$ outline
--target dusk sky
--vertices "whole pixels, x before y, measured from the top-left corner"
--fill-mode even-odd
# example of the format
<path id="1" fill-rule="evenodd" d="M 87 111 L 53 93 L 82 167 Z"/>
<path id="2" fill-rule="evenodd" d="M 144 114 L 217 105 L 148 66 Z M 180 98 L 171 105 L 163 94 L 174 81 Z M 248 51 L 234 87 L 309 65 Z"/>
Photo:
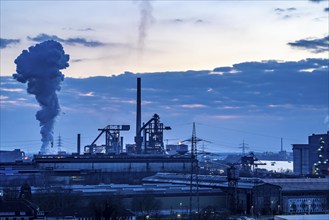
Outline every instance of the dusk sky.
<path id="1" fill-rule="evenodd" d="M 252 151 L 278 151 L 280 147 L 280 137 L 284 139 L 285 149 L 291 152 L 291 143 L 307 143 L 307 136 L 313 133 L 325 133 L 328 129 L 328 119 L 329 6 L 328 0 L 280 1 L 53 1 L 1 1 L 0 62 L 1 87 L 0 92 L 1 113 L 0 148 L 5 150 L 19 148 L 27 152 L 37 152 L 41 146 L 38 121 L 34 118 L 39 106 L 33 95 L 26 94 L 26 85 L 12 79 L 12 74 L 16 73 L 15 59 L 27 48 L 47 40 L 55 40 L 62 44 L 66 54 L 70 56 L 69 67 L 60 71 L 66 76 L 58 95 L 62 110 L 55 125 L 54 136 L 62 135 L 64 147 L 71 152 L 75 150 L 76 133 L 82 133 L 82 145 L 90 144 L 98 134 L 97 129 L 110 124 L 131 124 L 131 131 L 123 133 L 126 143 L 132 143 L 135 130 L 135 89 L 137 76 L 142 78 L 143 119 L 144 123 L 155 113 L 159 114 L 162 122 L 174 129 L 165 133 L 165 138 L 171 143 L 188 138 L 192 131 L 192 122 L 196 122 L 198 136 L 212 142 L 206 146 L 208 151 L 240 151 L 239 147 L 244 139 Z"/>

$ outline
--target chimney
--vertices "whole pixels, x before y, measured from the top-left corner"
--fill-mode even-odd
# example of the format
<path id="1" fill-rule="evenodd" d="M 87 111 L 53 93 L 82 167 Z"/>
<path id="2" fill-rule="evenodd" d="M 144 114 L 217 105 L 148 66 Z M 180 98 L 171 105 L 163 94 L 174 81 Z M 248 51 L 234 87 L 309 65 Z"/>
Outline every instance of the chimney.
<path id="1" fill-rule="evenodd" d="M 81 147 L 80 144 L 81 146 L 81 134 L 77 134 L 77 154 L 80 155 L 80 151 Z"/>
<path id="2" fill-rule="evenodd" d="M 138 77 L 137 80 L 137 96 L 136 105 L 137 103 L 136 112 L 136 132 L 135 141 L 137 150 L 140 154 L 141 150 L 142 139 L 141 134 L 141 78 Z"/>

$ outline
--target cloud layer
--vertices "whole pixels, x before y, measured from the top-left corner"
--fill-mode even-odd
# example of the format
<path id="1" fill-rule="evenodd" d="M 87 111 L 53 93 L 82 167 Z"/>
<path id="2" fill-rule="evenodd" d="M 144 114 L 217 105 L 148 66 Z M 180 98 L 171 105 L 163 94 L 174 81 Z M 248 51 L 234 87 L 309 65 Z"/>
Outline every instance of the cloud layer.
<path id="1" fill-rule="evenodd" d="M 88 47 L 96 47 L 103 46 L 106 44 L 98 41 L 88 41 L 87 39 L 78 37 L 74 38 L 70 38 L 64 39 L 59 37 L 55 35 L 50 35 L 43 33 L 42 33 L 34 37 L 28 37 L 28 39 L 37 42 L 41 42 L 49 40 L 54 40 L 59 42 L 62 43 L 70 45 L 80 45 Z"/>
<path id="2" fill-rule="evenodd" d="M 227 150 L 238 140 L 245 138 L 250 145 L 274 146 L 269 137 L 274 137 L 279 146 L 280 137 L 289 138 L 298 137 L 303 138 L 310 134 L 327 127 L 322 123 L 328 112 L 328 59 L 307 59 L 298 61 L 282 62 L 271 60 L 260 62 L 245 62 L 226 67 L 219 67 L 211 71 L 162 72 L 143 74 L 135 74 L 127 72 L 117 76 L 108 77 L 76 78 L 66 78 L 59 94 L 63 113 L 58 123 L 58 128 L 62 136 L 66 135 L 75 138 L 76 133 L 91 137 L 85 144 L 89 144 L 97 133 L 97 129 L 110 124 L 130 124 L 133 128 L 135 117 L 136 77 L 142 77 L 142 115 L 144 123 L 155 113 L 159 114 L 163 123 L 173 127 L 173 132 L 166 134 L 166 138 L 189 138 L 192 121 L 198 122 L 199 131 L 202 138 L 206 138 Z M 14 83 L 10 78 L 2 77 L 1 105 L 3 116 L 7 118 L 6 129 L 1 129 L 1 138 L 9 138 L 18 129 L 16 124 L 7 119 L 14 117 L 28 116 L 25 112 L 32 108 L 35 110 L 35 101 L 22 92 L 22 86 Z M 128 142 L 132 142 L 134 130 L 130 134 L 125 134 Z M 31 124 L 35 123 L 33 113 L 31 113 Z M 15 111 L 21 112 L 17 115 L 10 115 Z M 263 135 L 253 135 L 259 133 Z"/>

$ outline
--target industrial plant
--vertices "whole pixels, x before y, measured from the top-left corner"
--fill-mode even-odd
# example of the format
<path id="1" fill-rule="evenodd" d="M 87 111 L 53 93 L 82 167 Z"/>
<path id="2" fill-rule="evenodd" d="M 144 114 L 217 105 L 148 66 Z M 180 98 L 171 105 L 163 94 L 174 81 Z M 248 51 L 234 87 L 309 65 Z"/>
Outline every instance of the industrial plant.
<path id="1" fill-rule="evenodd" d="M 285 215 L 316 215 L 318 220 L 328 218 L 329 202 L 329 161 L 329 133 L 309 136 L 309 145 L 301 144 L 293 145 L 293 157 L 294 173 L 278 173 L 265 171 L 261 168 L 264 163 L 253 153 L 240 155 L 236 161 L 211 159 L 211 154 L 198 151 L 198 142 L 205 141 L 197 137 L 195 124 L 193 124 L 191 137 L 176 145 L 164 145 L 164 135 L 171 127 L 162 123 L 159 115 L 155 113 L 150 119 L 142 123 L 142 91 L 141 78 L 137 78 L 136 116 L 135 143 L 124 145 L 124 133 L 131 131 L 131 125 L 123 125 L 111 124 L 99 129 L 99 134 L 92 143 L 81 147 L 81 134 L 77 134 L 76 143 L 76 152 L 70 154 L 60 151 L 55 154 L 49 154 L 49 145 L 43 145 L 42 151 L 30 160 L 26 160 L 25 152 L 18 149 L 11 151 L 0 151 L 0 219 L 233 219 L 265 219 L 274 218 L 287 219 Z M 105 143 L 101 145 L 96 144 L 100 138 L 105 138 Z"/>

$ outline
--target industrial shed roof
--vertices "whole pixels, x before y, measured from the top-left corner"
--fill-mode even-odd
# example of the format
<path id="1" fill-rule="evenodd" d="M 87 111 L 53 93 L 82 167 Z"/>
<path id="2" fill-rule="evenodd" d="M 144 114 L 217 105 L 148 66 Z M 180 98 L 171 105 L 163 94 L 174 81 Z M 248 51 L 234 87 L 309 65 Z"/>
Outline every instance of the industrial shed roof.
<path id="1" fill-rule="evenodd" d="M 298 178 L 294 179 L 286 178 L 278 178 L 276 179 L 263 179 L 264 182 L 272 184 L 281 186 L 283 191 L 304 191 L 308 190 L 317 191 L 329 191 L 329 179 L 327 178 Z"/>

